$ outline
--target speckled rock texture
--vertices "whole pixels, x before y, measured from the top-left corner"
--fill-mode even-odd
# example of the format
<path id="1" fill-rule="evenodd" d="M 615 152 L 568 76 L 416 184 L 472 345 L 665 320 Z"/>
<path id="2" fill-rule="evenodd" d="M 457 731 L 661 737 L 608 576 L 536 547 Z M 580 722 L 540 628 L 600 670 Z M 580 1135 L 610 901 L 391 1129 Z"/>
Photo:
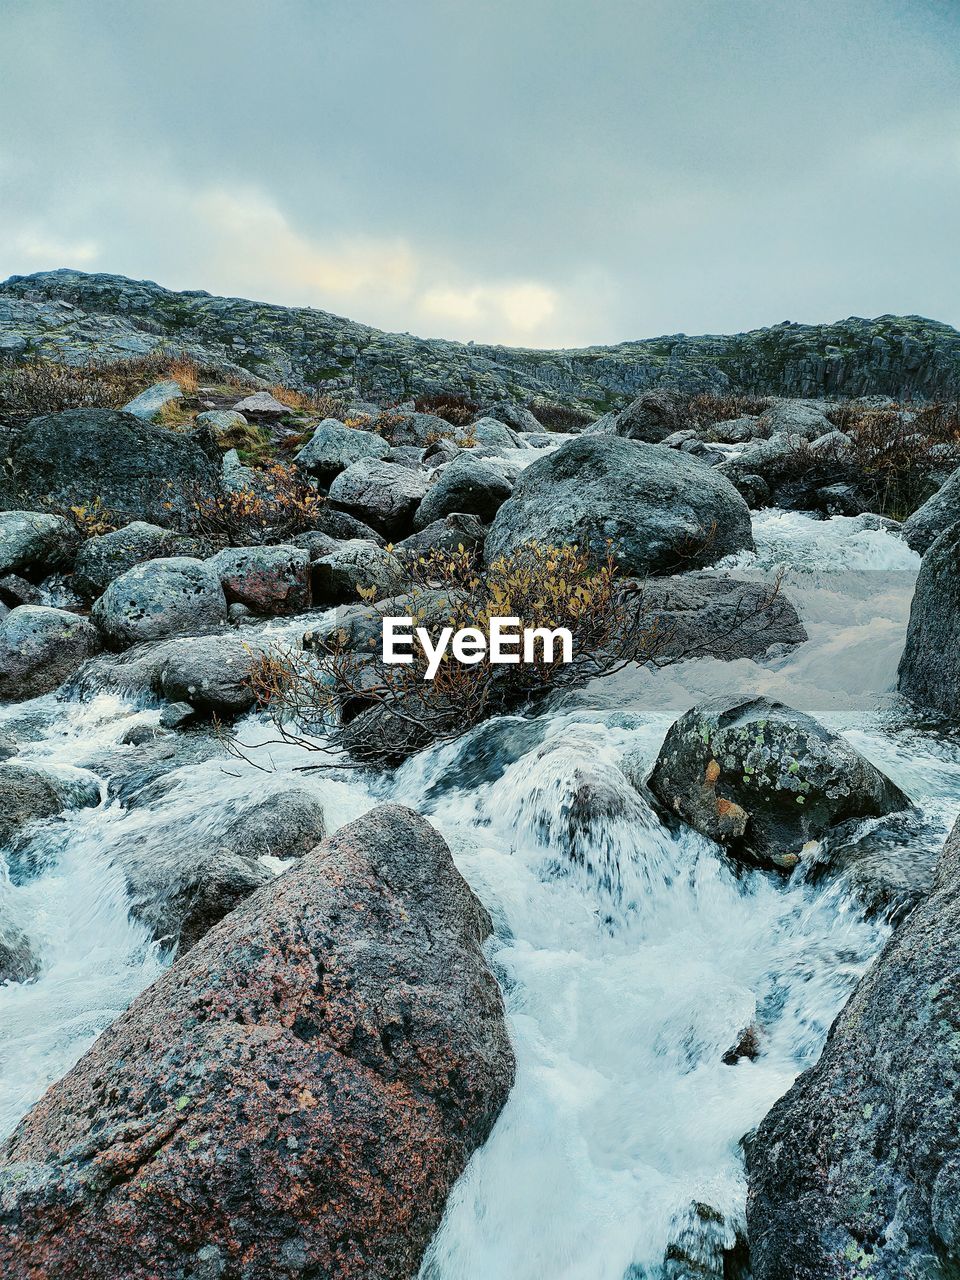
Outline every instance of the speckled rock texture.
<path id="1" fill-rule="evenodd" d="M 15 573 L 37 577 L 52 570 L 67 567 L 71 564 L 79 543 L 79 536 L 69 521 L 59 515 L 29 511 L 0 511 L 0 575 Z"/>
<path id="2" fill-rule="evenodd" d="M 39 696 L 55 689 L 76 671 L 86 659 L 99 652 L 102 646 L 98 632 L 86 617 L 61 609 L 38 605 L 24 605 L 14 609 L 0 621 L 0 703 L 18 701 Z"/>
<path id="3" fill-rule="evenodd" d="M 789 869 L 797 864 L 805 843 L 822 838 L 830 829 L 850 819 L 875 817 L 910 808 L 909 798 L 850 745 L 805 714 L 761 697 L 736 701 L 718 697 L 693 708 L 670 727 L 649 780 L 650 789 L 666 809 L 746 862 L 772 868 Z"/>
<path id="4" fill-rule="evenodd" d="M 609 548 L 624 573 L 665 573 L 703 567 L 729 554 L 753 547 L 750 513 L 744 500 L 729 482 L 710 468 L 675 451 L 609 435 L 573 439 L 522 472 L 510 498 L 499 508 L 484 547 L 488 564 L 534 539 L 544 545 L 576 544 L 605 560 Z"/>
<path id="5" fill-rule="evenodd" d="M 486 1139 L 512 1084 L 514 1060 L 506 1033 L 501 995 L 481 953 L 490 920 L 455 869 L 446 844 L 418 814 L 394 805 L 381 807 L 336 834 L 209 932 L 100 1037 L 76 1066 L 36 1105 L 0 1150 L 0 1274 L 23 1280 L 79 1275 L 102 1280 L 280 1280 L 410 1280 L 439 1221 L 447 1194 L 474 1149 Z"/>
<path id="6" fill-rule="evenodd" d="M 414 515 L 427 490 L 426 478 L 406 467 L 372 458 L 362 458 L 349 466 L 334 479 L 329 491 L 330 501 L 389 538 L 399 539 L 412 532 Z"/>
<path id="7" fill-rule="evenodd" d="M 952 473 L 943 486 L 924 503 L 902 524 L 902 535 L 911 548 L 923 556 L 939 535 L 960 519 L 960 468 Z"/>
<path id="8" fill-rule="evenodd" d="M 77 555 L 71 583 L 75 591 L 87 600 L 95 600 L 114 579 L 135 566 L 149 560 L 179 556 L 203 557 L 210 550 L 197 539 L 142 521 L 134 521 L 122 527 L 84 542 Z"/>
<path id="9" fill-rule="evenodd" d="M 267 616 L 295 614 L 309 609 L 311 598 L 309 552 L 300 546 L 282 545 L 232 548 L 221 551 L 209 561 L 220 581 L 228 602 L 242 604 L 254 613 Z"/>
<path id="10" fill-rule="evenodd" d="M 502 504 L 510 497 L 513 486 L 496 466 L 465 451 L 447 465 L 427 491 L 416 514 L 414 523 L 417 530 L 422 531 L 430 525 L 455 513 L 462 513 L 475 516 L 484 523 L 491 521 Z"/>
<path id="11" fill-rule="evenodd" d="M 748 1143 L 749 1190 L 747 1216 L 754 1280 L 951 1280 L 960 1274 L 960 935 L 955 925 L 960 909 L 960 827 L 955 827 L 941 855 L 933 893 L 910 915 L 863 978 L 833 1026 L 821 1058 L 772 1109 Z"/>
<path id="12" fill-rule="evenodd" d="M 211 562 L 184 556 L 174 556 L 138 564 L 113 580 L 93 607 L 91 617 L 109 647 L 120 649 L 139 643 L 179 635 L 197 634 L 217 626 L 227 619 L 227 602 L 216 571 Z"/>
<path id="13" fill-rule="evenodd" d="M 917 581 L 911 609 L 904 652 L 899 667 L 899 690 L 918 705 L 936 711 L 954 721 L 960 716 L 960 523 L 954 523 L 938 536 L 924 555 Z"/>

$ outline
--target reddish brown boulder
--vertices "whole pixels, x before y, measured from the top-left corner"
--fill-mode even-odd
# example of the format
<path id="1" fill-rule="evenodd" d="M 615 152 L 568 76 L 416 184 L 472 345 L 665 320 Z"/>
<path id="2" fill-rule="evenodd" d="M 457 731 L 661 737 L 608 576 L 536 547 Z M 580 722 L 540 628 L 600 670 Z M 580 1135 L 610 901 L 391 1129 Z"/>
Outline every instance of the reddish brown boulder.
<path id="1" fill-rule="evenodd" d="M 510 1090 L 514 1067 L 499 990 L 484 961 L 480 943 L 491 927 L 485 912 L 456 871 L 445 843 L 423 818 L 392 804 L 375 810 L 328 839 L 281 878 L 248 899 L 201 940 L 111 1026 L 61 1082 L 51 1088 L 0 1150 L 0 1274 L 13 1280 L 82 1276 L 87 1280 L 270 1280 L 294 1277 L 405 1279 L 415 1274 L 452 1184 L 489 1131 Z"/>

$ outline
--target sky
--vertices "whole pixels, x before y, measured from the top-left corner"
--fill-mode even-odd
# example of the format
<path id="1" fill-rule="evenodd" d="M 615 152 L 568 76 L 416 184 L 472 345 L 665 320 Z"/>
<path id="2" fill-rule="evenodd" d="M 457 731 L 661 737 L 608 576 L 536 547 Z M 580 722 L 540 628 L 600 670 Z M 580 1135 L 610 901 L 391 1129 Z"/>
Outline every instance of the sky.
<path id="1" fill-rule="evenodd" d="M 166 286 L 325 309 L 382 328 L 427 336 L 544 347 L 623 341 L 666 333 L 733 332 L 783 321 L 825 322 L 855 315 L 914 312 L 960 326 L 960 0 L 191 0 L 0 0 L 0 277 L 62 267 L 118 273 Z"/>

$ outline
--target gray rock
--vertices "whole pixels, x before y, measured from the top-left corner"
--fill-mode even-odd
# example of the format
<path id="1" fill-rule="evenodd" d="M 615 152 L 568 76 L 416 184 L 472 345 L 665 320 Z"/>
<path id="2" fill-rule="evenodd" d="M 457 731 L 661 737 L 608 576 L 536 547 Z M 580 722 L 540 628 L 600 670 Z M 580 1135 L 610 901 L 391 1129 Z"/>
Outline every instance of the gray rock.
<path id="1" fill-rule="evenodd" d="M 960 468 L 953 473 L 942 487 L 924 503 L 902 524 L 902 535 L 912 549 L 923 556 L 939 535 L 960 519 Z"/>
<path id="2" fill-rule="evenodd" d="M 767 438 L 771 432 L 771 425 L 754 416 L 742 416 L 737 418 L 717 421 L 702 429 L 700 433 L 703 438 L 723 443 L 746 443 L 756 439 Z"/>
<path id="3" fill-rule="evenodd" d="M 227 548 L 207 561 L 219 579 L 228 602 L 241 604 L 253 613 L 267 616 L 296 614 L 309 608 L 311 597 L 310 572 L 311 555 L 305 548 L 291 545 Z"/>
<path id="4" fill-rule="evenodd" d="M 16 739 L 9 735 L 0 733 L 0 761 L 4 761 L 17 755 L 19 751 L 19 745 Z"/>
<path id="5" fill-rule="evenodd" d="M 146 519 L 161 525 L 171 525 L 190 511 L 194 491 L 215 492 L 218 485 L 216 469 L 206 454 L 183 434 L 173 432 L 125 413 L 102 409 L 76 409 L 33 419 L 24 429 L 12 453 L 10 485 L 13 494 L 29 500 L 2 503 L 6 507 L 38 504 L 43 497 L 64 508 L 74 505 L 90 506 L 98 499 L 115 520 Z"/>
<path id="6" fill-rule="evenodd" d="M 101 642 L 97 631 L 85 617 L 64 610 L 41 606 L 22 606 L 11 611 L 0 623 L 0 702 L 18 701 L 39 696 L 57 688 L 80 667 L 82 663 L 100 650 Z"/>
<path id="7" fill-rule="evenodd" d="M 399 416 L 398 420 L 393 422 L 388 432 L 390 443 L 395 446 L 414 445 L 422 448 L 441 438 L 462 439 L 469 428 L 458 427 L 433 414 L 411 412 Z"/>
<path id="8" fill-rule="evenodd" d="M 68 808 L 82 807 L 96 802 L 96 798 L 81 788 L 71 788 L 41 769 L 15 762 L 7 762 L 0 765 L 0 847 L 8 847 L 29 824 L 56 817 Z"/>
<path id="9" fill-rule="evenodd" d="M 311 564 L 337 549 L 339 540 L 317 530 L 313 530 L 302 534 L 296 535 L 290 539 L 290 545 L 301 548 L 307 552 Z"/>
<path id="10" fill-rule="evenodd" d="M 0 986 L 7 982 L 22 983 L 34 980 L 40 973 L 41 965 L 28 937 L 13 919 L 8 907 L 0 900 Z"/>
<path id="11" fill-rule="evenodd" d="M 326 504 L 319 509 L 315 516 L 315 532 L 322 533 L 337 541 L 360 540 L 372 541 L 381 546 L 385 546 L 385 540 L 382 535 L 363 522 L 346 513 Z M 294 545 L 301 545 L 295 538 Z"/>
<path id="12" fill-rule="evenodd" d="M 183 391 L 176 381 L 165 381 L 149 387 L 123 406 L 123 412 L 131 414 L 145 421 L 153 422 L 160 418 L 167 405 L 174 404 L 183 398 Z"/>
<path id="13" fill-rule="evenodd" d="M 69 521 L 59 515 L 26 511 L 0 511 L 0 575 L 25 573 L 39 577 L 50 571 L 67 567 L 72 563 L 80 541 L 79 535 Z"/>
<path id="14" fill-rule="evenodd" d="M 461 440 L 473 436 L 477 442 L 473 449 L 479 448 L 494 452 L 499 452 L 506 449 L 521 447 L 522 442 L 516 431 L 494 418 L 483 417 L 464 429 L 459 429 L 456 439 Z"/>
<path id="15" fill-rule="evenodd" d="M 10 609 L 16 608 L 22 605 L 37 605 L 43 602 L 43 593 L 31 583 L 15 574 L 8 574 L 0 577 L 0 601 Z"/>
<path id="16" fill-rule="evenodd" d="M 552 545 L 577 544 L 603 559 L 610 549 L 623 572 L 631 573 L 665 573 L 678 568 L 699 568 L 753 545 L 749 509 L 733 487 L 714 471 L 678 453 L 616 437 L 578 437 L 522 471 L 510 499 L 500 508 L 485 544 L 487 562 L 508 555 L 530 540 Z"/>
<path id="17" fill-rule="evenodd" d="M 960 718 L 960 522 L 950 526 L 936 538 L 923 557 L 911 607 L 905 647 L 899 666 L 899 690 L 918 705 L 939 712 L 952 722 Z"/>
<path id="18" fill-rule="evenodd" d="M 291 859 L 304 856 L 312 851 L 326 835 L 326 822 L 322 803 L 308 791 L 296 789 L 278 791 L 275 795 L 259 801 L 244 811 L 242 821 L 237 824 L 232 837 L 231 849 L 240 856 L 253 859 L 267 856 L 282 859 Z"/>
<path id="19" fill-rule="evenodd" d="M 373 432 L 348 427 L 334 419 L 325 419 L 318 425 L 311 438 L 303 447 L 294 460 L 298 468 L 315 476 L 324 483 L 328 483 L 347 467 L 363 458 L 383 459 L 390 450 L 390 445 L 383 437 Z"/>
<path id="20" fill-rule="evenodd" d="M 640 395 L 618 414 L 613 425 L 613 431 L 618 436 L 651 444 L 658 444 L 687 424 L 683 411 L 684 404 L 682 396 L 667 390 L 650 390 Z"/>
<path id="21" fill-rule="evenodd" d="M 414 519 L 416 529 L 422 531 L 428 526 L 454 513 L 463 513 L 477 517 L 482 523 L 489 523 L 512 492 L 513 486 L 496 467 L 466 451 L 447 465 L 425 494 Z"/>
<path id="22" fill-rule="evenodd" d="M 422 470 L 424 450 L 414 445 L 391 447 L 382 460 L 402 466 L 414 471 Z"/>
<path id="23" fill-rule="evenodd" d="M 832 425 L 825 415 L 823 401 L 785 400 L 775 403 L 765 410 L 760 419 L 761 431 L 757 434 L 769 436 L 784 434 L 798 436 L 811 441 L 834 430 Z"/>
<path id="24" fill-rule="evenodd" d="M 209 563 L 188 557 L 173 557 L 149 561 L 130 569 L 112 582 L 94 606 L 91 617 L 110 647 L 122 648 L 146 641 L 168 638 L 175 635 L 198 634 L 225 621 L 227 616 L 227 603 L 217 575 Z"/>
<path id="25" fill-rule="evenodd" d="M 460 547 L 468 551 L 482 551 L 486 530 L 474 515 L 456 512 L 431 523 L 398 543 L 394 549 L 398 556 L 427 556 L 435 552 L 457 552 Z"/>
<path id="26" fill-rule="evenodd" d="M 498 421 L 511 428 L 516 432 L 529 432 L 538 433 L 543 431 L 542 425 L 532 411 L 524 405 L 520 405 L 508 400 L 504 400 L 484 407 L 477 420 L 491 420 Z"/>
<path id="27" fill-rule="evenodd" d="M 414 515 L 427 489 L 426 479 L 406 468 L 374 459 L 364 459 L 352 464 L 335 478 L 329 490 L 330 502 L 372 526 L 388 538 L 399 539 L 412 531 Z"/>
<path id="28" fill-rule="evenodd" d="M 218 447 L 224 450 L 235 449 L 252 443 L 257 434 L 242 414 L 232 410 L 210 410 L 197 415 L 195 421 L 196 427 L 207 431 Z"/>
<path id="29" fill-rule="evenodd" d="M 735 701 L 719 697 L 693 708 L 670 727 L 648 784 L 664 808 L 723 846 L 736 858 L 770 868 L 789 869 L 797 864 L 805 845 L 849 819 L 877 817 L 909 808 L 909 797 L 846 742 L 803 713 L 760 697 Z"/>
<path id="30" fill-rule="evenodd" d="M 372 651 L 381 649 L 382 621 L 385 616 L 415 616 L 418 624 L 426 627 L 433 634 L 441 627 L 450 623 L 463 597 L 456 591 L 434 588 L 420 588 L 415 591 L 379 600 L 376 604 L 352 603 L 345 604 L 324 617 L 304 634 L 302 643 L 305 649 L 334 645 L 353 651 Z"/>
<path id="31" fill-rule="evenodd" d="M 161 728 L 175 730 L 181 728 L 194 718 L 194 708 L 187 702 L 174 702 L 166 705 L 162 710 L 159 723 Z"/>
<path id="32" fill-rule="evenodd" d="M 879 1280 L 953 1276 L 960 1273 L 960 1166 L 956 1138 L 960 1120 L 960 1082 L 957 1075 L 957 1028 L 960 1023 L 960 934 L 953 926 L 960 910 L 960 830 L 955 827 L 940 858 L 933 893 L 908 916 L 863 978 L 835 1022 L 818 1064 L 803 1073 L 767 1116 L 746 1145 L 749 1181 L 747 1216 L 754 1280 L 820 1280 L 821 1276 Z"/>
<path id="33" fill-rule="evenodd" d="M 209 551 L 200 540 L 143 521 L 134 521 L 115 531 L 85 541 L 77 555 L 72 581 L 73 589 L 89 601 L 101 595 L 113 580 L 138 564 L 154 559 L 184 556 L 202 558 Z"/>
<path id="34" fill-rule="evenodd" d="M 277 419 L 292 412 L 291 408 L 280 401 L 267 391 L 259 391 L 244 398 L 233 406 L 233 411 L 249 418 Z"/>
<path id="35" fill-rule="evenodd" d="M 405 576 L 402 565 L 396 556 L 370 542 L 352 540 L 343 543 L 334 551 L 318 560 L 313 567 L 313 593 L 315 603 L 329 605 L 358 602 L 359 590 L 375 588 L 377 599 L 395 595 L 402 587 Z"/>

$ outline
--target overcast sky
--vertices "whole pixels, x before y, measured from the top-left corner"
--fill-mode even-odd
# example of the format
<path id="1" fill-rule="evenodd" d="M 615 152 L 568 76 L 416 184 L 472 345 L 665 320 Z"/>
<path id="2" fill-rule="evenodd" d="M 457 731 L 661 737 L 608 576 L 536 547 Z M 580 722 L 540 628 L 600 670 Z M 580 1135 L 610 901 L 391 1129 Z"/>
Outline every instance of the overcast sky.
<path id="1" fill-rule="evenodd" d="M 119 273 L 167 285 L 324 308 L 391 330 L 543 347 L 608 342 L 672 332 L 729 332 L 791 319 L 807 322 L 904 311 L 960 324 L 960 0 L 0 0 L 0 277 L 65 266 Z"/>

